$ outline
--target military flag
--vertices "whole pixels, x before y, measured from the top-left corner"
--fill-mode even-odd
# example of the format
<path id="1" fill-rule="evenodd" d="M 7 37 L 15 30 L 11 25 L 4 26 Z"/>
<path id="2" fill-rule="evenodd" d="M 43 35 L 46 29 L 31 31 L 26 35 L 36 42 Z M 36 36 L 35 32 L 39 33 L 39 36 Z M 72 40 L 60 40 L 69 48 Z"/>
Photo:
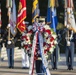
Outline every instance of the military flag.
<path id="1" fill-rule="evenodd" d="M 17 27 L 20 32 L 24 32 L 26 28 L 24 21 L 26 18 L 26 0 L 20 0 L 19 5 L 18 13 L 17 20 Z"/>
<path id="2" fill-rule="evenodd" d="M 39 8 L 38 0 L 33 0 L 33 4 L 32 13 L 32 23 L 35 22 L 35 18 L 39 16 L 39 11 L 40 13 Z"/>
<path id="3" fill-rule="evenodd" d="M 56 8 L 52 8 L 51 11 L 52 9 L 52 18 L 51 22 L 52 20 L 51 25 L 51 29 L 52 27 L 55 32 L 56 32 L 57 23 L 58 23 L 56 12 Z"/>
<path id="4" fill-rule="evenodd" d="M 16 7 L 15 0 L 12 0 L 12 4 L 13 2 L 12 6 L 13 4 L 11 12 L 10 25 L 10 29 L 12 34 L 15 35 L 16 33 Z"/>
<path id="5" fill-rule="evenodd" d="M 55 3 L 58 3 L 57 0 L 48 0 L 48 4 L 47 17 L 47 23 L 52 23 L 50 25 L 51 29 L 52 27 L 55 32 L 56 32 L 57 22 L 58 24 L 56 11 L 56 6 L 57 6 L 59 5 Z"/>
<path id="6" fill-rule="evenodd" d="M 73 0 L 65 0 L 65 7 L 64 5 L 65 9 L 65 16 L 64 25 L 69 29 L 74 31 L 75 32 L 76 32 L 76 28 L 75 19 L 73 11 L 74 5 L 73 4 Z"/>

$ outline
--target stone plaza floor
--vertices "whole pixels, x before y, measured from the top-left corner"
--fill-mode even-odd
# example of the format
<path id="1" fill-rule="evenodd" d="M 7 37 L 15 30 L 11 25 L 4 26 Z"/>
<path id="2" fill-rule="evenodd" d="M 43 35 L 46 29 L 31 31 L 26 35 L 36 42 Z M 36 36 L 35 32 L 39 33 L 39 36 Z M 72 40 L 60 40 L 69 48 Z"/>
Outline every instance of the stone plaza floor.
<path id="1" fill-rule="evenodd" d="M 15 58 L 14 65 L 14 69 L 10 69 L 8 68 L 8 64 L 7 60 L 0 61 L 0 75 L 29 75 L 28 72 L 29 74 L 29 69 L 22 69 L 21 58 L 17 58 L 16 60 Z M 68 71 L 70 70 L 67 70 L 66 62 L 64 61 L 66 61 L 65 56 L 66 55 L 62 54 L 59 56 L 61 57 L 59 62 L 58 65 L 58 69 L 56 70 L 52 70 L 51 67 L 51 63 L 49 63 L 49 66 L 51 75 L 76 75 L 76 54 L 74 57 L 74 70 Z M 34 74 L 35 75 L 38 75 L 36 74 L 35 73 L 34 71 Z"/>

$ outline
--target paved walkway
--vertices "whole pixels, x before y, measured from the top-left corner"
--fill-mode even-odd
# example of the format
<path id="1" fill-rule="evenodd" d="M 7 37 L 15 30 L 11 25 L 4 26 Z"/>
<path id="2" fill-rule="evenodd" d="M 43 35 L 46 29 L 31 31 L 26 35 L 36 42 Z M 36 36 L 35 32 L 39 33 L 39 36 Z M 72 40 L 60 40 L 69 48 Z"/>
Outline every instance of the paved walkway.
<path id="1" fill-rule="evenodd" d="M 22 69 L 21 62 L 21 58 L 17 58 L 19 59 L 15 59 L 15 64 L 14 69 L 9 69 L 8 66 L 7 60 L 5 60 L 1 62 L 0 63 L 0 75 L 30 75 L 28 73 L 29 69 Z M 61 60 L 59 61 L 58 70 L 53 70 L 52 71 L 51 66 L 49 62 L 50 71 L 51 75 L 76 75 L 76 56 L 75 54 L 74 61 L 74 70 L 70 71 L 68 71 L 66 66 L 65 59 L 65 55 L 62 54 L 61 56 Z M 35 73 L 34 75 L 36 75 Z"/>

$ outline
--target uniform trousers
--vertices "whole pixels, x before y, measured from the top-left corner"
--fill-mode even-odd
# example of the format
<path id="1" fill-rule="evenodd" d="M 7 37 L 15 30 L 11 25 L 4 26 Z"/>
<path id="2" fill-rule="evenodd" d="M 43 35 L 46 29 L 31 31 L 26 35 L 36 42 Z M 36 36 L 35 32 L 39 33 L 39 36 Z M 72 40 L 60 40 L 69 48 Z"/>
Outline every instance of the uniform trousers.
<path id="1" fill-rule="evenodd" d="M 56 47 L 51 55 L 51 60 L 52 68 L 57 68 L 59 55 L 59 46 L 57 44 Z"/>
<path id="2" fill-rule="evenodd" d="M 22 67 L 29 67 L 29 58 L 28 54 L 26 54 L 24 49 L 22 48 L 21 47 L 22 53 Z"/>
<path id="3" fill-rule="evenodd" d="M 66 46 L 66 52 L 65 50 L 66 54 L 66 61 L 67 67 L 71 66 L 69 67 L 73 68 L 74 56 L 74 42 L 70 42 L 70 46 Z"/>
<path id="4" fill-rule="evenodd" d="M 7 51 L 8 63 L 9 67 L 14 67 L 14 48 L 8 48 Z"/>
<path id="5" fill-rule="evenodd" d="M 36 72 L 37 74 L 35 75 L 44 75 L 45 72 L 44 67 L 42 61 L 43 60 L 36 60 L 35 62 Z M 43 74 L 38 74 L 38 73 L 42 73 Z"/>

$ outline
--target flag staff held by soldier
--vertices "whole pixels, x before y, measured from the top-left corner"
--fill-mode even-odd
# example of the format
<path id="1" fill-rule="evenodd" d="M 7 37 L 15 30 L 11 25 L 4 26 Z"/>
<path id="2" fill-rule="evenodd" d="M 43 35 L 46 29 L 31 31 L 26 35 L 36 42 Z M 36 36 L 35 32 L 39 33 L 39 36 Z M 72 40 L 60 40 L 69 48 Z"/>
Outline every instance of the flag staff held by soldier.
<path id="1" fill-rule="evenodd" d="M 8 14 L 7 12 L 8 18 L 8 25 L 7 26 L 9 35 L 8 36 L 8 41 L 10 41 L 10 24 L 11 12 L 12 4 L 12 0 L 7 0 L 7 2 L 6 6 L 8 10 Z"/>

